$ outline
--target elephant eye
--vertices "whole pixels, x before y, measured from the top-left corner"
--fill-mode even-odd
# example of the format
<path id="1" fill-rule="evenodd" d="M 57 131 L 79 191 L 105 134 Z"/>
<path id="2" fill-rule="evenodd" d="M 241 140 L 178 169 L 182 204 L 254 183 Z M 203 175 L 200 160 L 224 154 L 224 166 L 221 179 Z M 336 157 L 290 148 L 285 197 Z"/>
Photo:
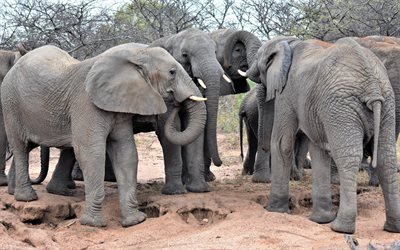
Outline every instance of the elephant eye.
<path id="1" fill-rule="evenodd" d="M 184 53 L 183 51 L 182 56 L 186 58 L 188 57 L 188 54 L 185 52 Z"/>
<path id="2" fill-rule="evenodd" d="M 175 76 L 176 72 L 176 70 L 177 69 L 173 68 L 169 70 L 169 72 L 171 76 Z"/>

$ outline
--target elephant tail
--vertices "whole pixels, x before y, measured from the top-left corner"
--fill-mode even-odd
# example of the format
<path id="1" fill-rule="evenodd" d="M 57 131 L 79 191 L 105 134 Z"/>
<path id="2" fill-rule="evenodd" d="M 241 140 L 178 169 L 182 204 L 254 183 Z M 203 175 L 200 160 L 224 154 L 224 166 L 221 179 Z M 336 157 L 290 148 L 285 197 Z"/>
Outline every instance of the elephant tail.
<path id="1" fill-rule="evenodd" d="M 240 111 L 239 114 L 239 131 L 240 147 L 240 153 L 241 151 L 240 155 L 242 162 L 244 157 L 243 150 L 243 122 L 245 115 L 246 115 L 244 111 Z"/>
<path id="2" fill-rule="evenodd" d="M 31 180 L 31 184 L 35 185 L 39 184 L 44 181 L 47 176 L 48 172 L 49 164 L 49 158 L 50 148 L 48 147 L 41 146 L 40 148 L 40 152 L 41 168 L 39 176 L 35 179 Z"/>
<path id="3" fill-rule="evenodd" d="M 372 103 L 372 109 L 374 117 L 374 143 L 373 148 L 372 167 L 375 168 L 376 168 L 377 164 L 377 156 L 378 146 L 379 136 L 381 117 L 381 108 L 382 102 L 378 100 Z"/>

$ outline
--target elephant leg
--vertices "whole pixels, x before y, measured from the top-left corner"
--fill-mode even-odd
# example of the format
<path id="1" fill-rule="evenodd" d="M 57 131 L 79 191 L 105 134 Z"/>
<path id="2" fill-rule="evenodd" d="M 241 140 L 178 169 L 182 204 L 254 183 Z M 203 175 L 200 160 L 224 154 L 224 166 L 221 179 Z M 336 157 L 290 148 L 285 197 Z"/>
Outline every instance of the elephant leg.
<path id="1" fill-rule="evenodd" d="M 256 156 L 258 143 L 257 138 L 257 136 L 253 131 L 249 125 L 247 119 L 244 119 L 247 135 L 248 147 L 246 155 L 244 161 L 243 166 L 243 170 L 242 174 L 245 175 L 252 175 L 254 171 L 255 160 Z"/>
<path id="2" fill-rule="evenodd" d="M 14 195 L 15 189 L 15 161 L 13 158 L 8 174 L 8 192 L 10 195 Z"/>
<path id="3" fill-rule="evenodd" d="M 7 177 L 5 173 L 6 163 L 6 159 L 7 143 L 8 145 L 6 133 L 4 125 L 4 121 L 3 116 L 1 110 L 0 111 L 0 186 L 6 186 L 8 182 L 7 181 Z"/>
<path id="4" fill-rule="evenodd" d="M 192 192 L 210 192 L 208 185 L 205 180 L 204 173 L 204 156 L 201 152 L 203 151 L 204 133 L 202 133 L 195 141 L 183 147 L 182 154 L 183 164 L 185 172 L 186 179 L 185 184 L 187 191 Z"/>
<path id="5" fill-rule="evenodd" d="M 29 176 L 29 153 L 31 149 L 28 145 L 23 145 L 23 141 L 14 147 L 13 151 L 14 155 L 15 173 L 15 185 L 14 196 L 17 201 L 30 201 L 37 200 L 38 196 L 32 187 Z"/>
<path id="6" fill-rule="evenodd" d="M 115 174 L 113 170 L 113 167 L 109 156 L 107 153 L 106 157 L 105 172 L 105 179 L 103 180 L 110 182 L 116 182 L 116 179 Z"/>
<path id="7" fill-rule="evenodd" d="M 166 139 L 164 131 L 164 125 L 167 118 L 169 114 L 160 115 L 157 123 L 157 127 L 156 132 L 159 140 L 162 147 L 164 157 L 165 177 L 165 184 L 160 192 L 163 194 L 169 194 L 169 195 L 186 193 L 186 190 L 182 182 L 182 165 L 183 167 L 182 159 L 181 146 L 176 145 L 171 143 Z M 175 126 L 180 129 L 180 122 L 175 120 Z"/>
<path id="8" fill-rule="evenodd" d="M 287 112 L 276 112 L 272 133 L 271 144 L 271 159 L 272 157 L 271 165 L 272 169 L 271 170 L 272 177 L 271 182 L 271 188 L 270 197 L 267 209 L 268 211 L 277 212 L 289 212 L 289 189 L 290 171 L 292 167 L 294 154 L 293 150 L 294 146 L 294 142 L 298 126 L 297 120 L 292 118 L 296 115 L 288 112 L 288 109 L 282 108 L 281 110 Z"/>
<path id="9" fill-rule="evenodd" d="M 97 138 L 90 138 L 90 140 L 82 140 L 85 138 L 80 138 L 76 135 L 73 139 L 74 150 L 75 154 L 83 173 L 85 188 L 85 208 L 80 220 L 80 224 L 98 227 L 104 227 L 107 223 L 101 209 L 105 194 L 104 187 L 104 179 L 105 171 L 104 167 L 105 163 L 105 156 L 106 148 L 105 141 L 99 133 Z"/>
<path id="10" fill-rule="evenodd" d="M 46 190 L 50 193 L 61 195 L 70 196 L 72 195 L 72 192 L 68 189 L 72 189 L 76 187 L 75 183 L 72 179 L 71 173 L 76 160 L 75 161 L 75 156 L 73 148 L 67 148 L 61 150 L 59 160 L 56 166 L 51 179 L 47 185 Z"/>
<path id="11" fill-rule="evenodd" d="M 333 231 L 345 233 L 355 233 L 355 223 L 357 211 L 357 176 L 363 154 L 363 132 L 357 129 L 340 128 L 336 127 L 333 129 L 328 125 L 326 129 L 329 131 L 340 131 L 340 133 L 330 134 L 326 135 L 330 144 L 332 157 L 335 162 L 338 169 L 340 182 L 340 201 L 339 208 L 336 219 L 331 224 L 331 228 Z M 346 122 L 347 120 L 343 118 L 342 122 Z"/>
<path id="12" fill-rule="evenodd" d="M 383 194 L 385 203 L 386 221 L 384 225 L 384 230 L 391 232 L 400 233 L 400 201 L 399 188 L 398 181 L 396 152 L 395 139 L 388 132 L 393 127 L 385 122 L 380 126 L 382 127 L 379 139 L 378 147 L 377 172 L 379 180 L 380 185 L 382 189 Z"/>
<path id="13" fill-rule="evenodd" d="M 259 146 L 257 150 L 257 151 L 254 168 L 254 172 L 252 178 L 252 182 L 257 183 L 270 183 L 271 181 L 271 150 L 265 151 Z"/>
<path id="14" fill-rule="evenodd" d="M 311 157 L 313 162 L 312 177 L 312 199 L 313 201 L 312 212 L 310 216 L 310 220 L 319 223 L 328 223 L 335 219 L 336 214 L 332 210 L 332 197 L 331 193 L 330 170 L 330 161 L 331 157 L 329 155 L 326 151 L 321 149 L 313 143 L 310 143 L 309 148 Z"/>
<path id="15" fill-rule="evenodd" d="M 330 164 L 331 180 L 331 184 L 336 184 L 336 185 L 340 184 L 340 182 L 338 170 L 337 166 L 334 160 L 332 159 L 330 159 Z"/>
<path id="16" fill-rule="evenodd" d="M 144 221 L 147 217 L 145 213 L 141 212 L 138 208 L 139 206 L 137 198 L 137 178 L 138 156 L 137 150 L 134 141 L 132 140 L 133 136 L 131 126 L 123 126 L 126 124 L 121 124 L 119 127 L 115 128 L 110 135 L 110 139 L 107 144 L 107 152 L 114 168 L 114 172 L 117 180 L 121 213 L 121 222 L 122 226 L 126 227 L 134 225 Z"/>

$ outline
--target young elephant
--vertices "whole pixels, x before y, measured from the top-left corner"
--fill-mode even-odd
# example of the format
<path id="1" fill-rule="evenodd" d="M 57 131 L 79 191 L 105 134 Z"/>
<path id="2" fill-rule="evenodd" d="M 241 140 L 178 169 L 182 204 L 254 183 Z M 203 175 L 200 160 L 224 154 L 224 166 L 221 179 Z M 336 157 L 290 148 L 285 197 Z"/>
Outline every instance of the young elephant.
<path id="1" fill-rule="evenodd" d="M 270 160 L 270 151 L 267 152 L 262 149 L 261 144 L 258 139 L 258 130 L 259 128 L 258 123 L 259 121 L 257 95 L 259 92 L 260 86 L 256 86 L 247 93 L 243 99 L 239 109 L 239 123 L 240 127 L 239 131 L 240 135 L 239 134 L 241 152 L 241 156 L 243 160 L 243 123 L 244 121 L 247 136 L 248 148 L 243 165 L 243 174 L 247 174 L 252 175 L 252 181 L 257 183 L 262 182 L 269 183 L 271 175 Z M 302 156 L 307 155 L 308 149 L 307 140 L 303 140 L 304 134 L 300 132 L 296 135 L 295 154 L 295 160 L 292 165 L 291 174 L 291 179 L 296 180 L 300 180 L 303 175 L 303 171 L 304 167 L 310 164 L 307 158 Z M 266 102 L 265 107 L 264 115 L 269 117 L 265 119 L 273 119 L 274 112 L 273 101 Z M 272 123 L 269 123 L 270 127 L 264 127 L 262 133 L 272 133 Z"/>
<path id="2" fill-rule="evenodd" d="M 64 148 L 73 147 L 75 154 L 84 174 L 86 204 L 84 212 L 80 220 L 81 224 L 96 226 L 105 226 L 106 222 L 100 210 L 104 196 L 104 174 L 105 154 L 106 150 L 113 164 L 118 185 L 123 226 L 130 226 L 145 220 L 145 214 L 139 211 L 136 197 L 137 167 L 138 161 L 136 147 L 133 139 L 132 120 L 133 115 L 142 115 L 146 116 L 164 113 L 167 109 L 163 98 L 173 100 L 177 104 L 182 103 L 190 116 L 189 123 L 185 131 L 180 132 L 172 125 L 178 111 L 176 107 L 166 122 L 165 134 L 172 143 L 186 144 L 197 138 L 203 131 L 206 117 L 205 102 L 193 102 L 200 93 L 180 64 L 161 48 L 138 48 L 130 43 L 112 48 L 96 57 L 81 62 L 72 58 L 65 52 L 53 46 L 45 46 L 32 51 L 17 62 L 7 75 L 1 88 L 1 96 L 8 138 L 14 152 L 15 174 L 15 190 L 9 189 L 18 201 L 31 201 L 38 198 L 31 186 L 28 174 L 28 152 L 37 145 Z"/>
<path id="3" fill-rule="evenodd" d="M 379 165 L 378 174 L 385 200 L 386 214 L 385 231 L 400 232 L 400 205 L 396 172 L 395 115 L 394 94 L 384 67 L 377 57 L 350 38 L 341 39 L 329 48 L 324 48 L 312 42 L 299 40 L 292 38 L 277 38 L 265 43 L 257 53 L 257 59 L 245 74 L 255 82 L 261 82 L 265 89 L 264 102 L 274 100 L 275 108 L 271 144 L 264 142 L 265 149 L 271 146 L 272 166 L 272 185 L 268 208 L 269 211 L 284 212 L 289 211 L 289 176 L 293 155 L 294 139 L 298 130 L 303 131 L 309 140 L 309 148 L 313 164 L 313 198 L 313 207 L 310 219 L 320 223 L 332 222 L 331 227 L 335 232 L 354 233 L 357 210 L 356 201 L 356 176 L 362 160 L 364 147 L 373 137 L 373 166 Z M 331 156 L 338 167 L 340 182 L 340 206 L 336 217 L 332 210 L 330 179 L 330 160 Z M 262 117 L 262 127 L 268 122 Z"/>
<path id="4" fill-rule="evenodd" d="M 1 86 L 4 78 L 13 65 L 19 60 L 19 58 L 27 53 L 27 51 L 23 45 L 19 43 L 18 47 L 18 51 L 12 51 L 0 50 L 0 86 Z M 7 177 L 5 173 L 6 158 L 6 154 L 8 146 L 7 138 L 5 132 L 3 116 L 2 111 L 0 105 L 0 139 L 1 137 L 0 144 L 0 186 L 7 185 Z"/>

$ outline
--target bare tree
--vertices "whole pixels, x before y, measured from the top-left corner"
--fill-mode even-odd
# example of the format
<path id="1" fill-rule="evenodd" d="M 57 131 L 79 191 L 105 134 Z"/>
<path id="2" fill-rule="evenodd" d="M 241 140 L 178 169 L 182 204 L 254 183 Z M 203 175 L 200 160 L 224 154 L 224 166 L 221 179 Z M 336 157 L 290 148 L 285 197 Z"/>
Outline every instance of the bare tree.
<path id="1" fill-rule="evenodd" d="M 24 41 L 31 48 L 35 48 L 47 44 L 54 44 L 67 51 L 77 58 L 86 58 L 97 54 L 105 50 L 124 35 L 120 35 L 116 36 L 110 29 L 114 17 L 106 10 L 99 7 L 99 1 L 93 0 L 83 1 L 77 4 L 73 4 L 65 0 L 58 0 L 57 2 L 44 0 L 6 0 L 1 14 L 2 24 L 3 29 L 1 35 L 0 47 L 13 47 L 16 41 Z"/>

